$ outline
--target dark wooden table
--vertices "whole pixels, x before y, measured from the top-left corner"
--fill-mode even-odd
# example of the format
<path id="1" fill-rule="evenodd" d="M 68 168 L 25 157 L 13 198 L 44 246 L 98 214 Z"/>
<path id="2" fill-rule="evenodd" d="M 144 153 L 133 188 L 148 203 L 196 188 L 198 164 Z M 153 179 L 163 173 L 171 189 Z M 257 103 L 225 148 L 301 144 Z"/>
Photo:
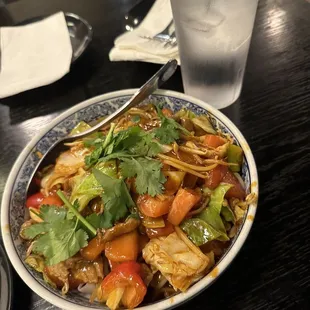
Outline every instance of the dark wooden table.
<path id="1" fill-rule="evenodd" d="M 310 189 L 310 120 L 310 2 L 305 0 L 260 0 L 247 66 L 242 94 L 239 101 L 224 111 L 236 124 L 244 134 L 252 148 L 258 168 L 260 183 L 260 198 L 258 212 L 250 235 L 239 255 L 222 277 L 202 294 L 180 308 L 185 309 L 310 309 L 310 205 L 309 201 Z M 61 112 L 83 100 L 106 92 L 139 86 L 158 69 L 158 65 L 134 62 L 111 63 L 107 57 L 116 36 L 122 32 L 123 16 L 137 0 L 22 0 L 7 4 L 8 12 L 0 12 L 0 25 L 8 24 L 38 15 L 49 14 L 61 10 L 80 14 L 92 24 L 94 31 L 93 41 L 86 53 L 74 66 L 69 74 L 54 84 L 0 100 L 0 196 L 12 165 L 24 146 L 39 129 Z M 14 297 L 13 310 L 56 309 L 32 292 L 15 273 L 14 280 Z M 183 91 L 180 70 L 164 87 L 168 89 Z"/>

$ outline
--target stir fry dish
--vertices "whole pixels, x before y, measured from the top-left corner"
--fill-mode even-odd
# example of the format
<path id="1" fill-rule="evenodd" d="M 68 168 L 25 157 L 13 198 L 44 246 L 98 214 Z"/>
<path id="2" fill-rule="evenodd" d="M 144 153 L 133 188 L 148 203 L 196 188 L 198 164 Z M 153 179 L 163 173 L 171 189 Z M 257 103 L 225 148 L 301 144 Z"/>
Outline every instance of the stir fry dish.
<path id="1" fill-rule="evenodd" d="M 221 257 L 238 231 L 248 206 L 255 197 L 246 194 L 240 173 L 243 159 L 243 151 L 229 136 L 214 129 L 207 115 L 196 115 L 189 110 L 183 109 L 174 114 L 171 110 L 149 104 L 137 108 L 133 108 L 109 125 L 85 138 L 67 144 L 68 150 L 59 155 L 54 164 L 44 168 L 35 178 L 38 189 L 37 193 L 29 196 L 26 202 L 29 218 L 21 227 L 20 235 L 28 247 L 25 262 L 41 274 L 48 284 L 61 290 L 63 294 L 77 290 L 92 302 L 97 301 L 106 304 L 110 309 L 125 308 L 133 309 L 142 303 L 153 302 L 187 290 L 190 286 L 206 275 Z M 87 130 L 91 125 L 82 121 L 73 129 L 72 134 Z"/>

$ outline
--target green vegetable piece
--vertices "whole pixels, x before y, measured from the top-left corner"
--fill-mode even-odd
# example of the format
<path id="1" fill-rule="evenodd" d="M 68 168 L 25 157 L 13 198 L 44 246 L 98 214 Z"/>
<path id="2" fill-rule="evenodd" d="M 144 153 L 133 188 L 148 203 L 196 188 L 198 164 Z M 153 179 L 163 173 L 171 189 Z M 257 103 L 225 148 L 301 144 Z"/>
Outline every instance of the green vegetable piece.
<path id="1" fill-rule="evenodd" d="M 210 241 L 222 238 L 223 234 L 222 232 L 218 231 L 206 222 L 201 219 L 197 218 L 193 218 L 185 220 L 184 220 L 180 226 L 183 231 L 187 234 L 189 239 L 197 246 L 200 246 Z"/>
<path id="2" fill-rule="evenodd" d="M 232 187 L 232 185 L 224 183 L 220 183 L 220 185 L 212 192 L 210 197 L 210 201 L 208 205 L 208 208 L 203 211 L 200 215 L 203 216 L 203 215 L 207 209 L 213 209 L 218 215 L 220 214 L 226 192 Z"/>
<path id="3" fill-rule="evenodd" d="M 176 113 L 175 112 L 174 118 L 179 120 L 181 118 L 187 118 L 192 119 L 196 117 L 196 114 L 189 110 L 185 108 L 183 108 L 180 110 Z"/>
<path id="4" fill-rule="evenodd" d="M 122 179 L 116 179 L 109 176 L 103 173 L 97 169 L 93 169 L 93 173 L 95 177 L 98 182 L 102 187 L 104 191 L 102 195 L 102 199 L 104 204 L 104 209 L 103 218 L 100 222 L 103 228 L 108 228 L 112 227 L 115 222 L 125 217 L 135 205 L 132 199 L 125 183 Z"/>
<path id="5" fill-rule="evenodd" d="M 228 161 L 230 163 L 238 164 L 236 165 L 234 165 L 230 166 L 230 169 L 234 172 L 239 172 L 241 168 L 243 160 L 243 151 L 241 147 L 233 144 L 229 145 L 227 153 Z"/>
<path id="6" fill-rule="evenodd" d="M 161 170 L 162 165 L 160 161 L 155 160 L 147 158 L 140 157 L 136 158 L 123 158 L 123 161 L 120 165 L 122 176 L 126 178 L 136 177 L 135 185 L 138 193 L 143 194 L 147 193 L 152 196 L 154 196 L 162 193 L 164 188 L 163 184 L 165 183 L 166 179 L 163 174 Z"/>
<path id="7" fill-rule="evenodd" d="M 221 212 L 221 216 L 223 217 L 226 222 L 231 222 L 235 224 L 236 219 L 234 214 L 230 207 L 228 206 L 222 206 Z"/>
<path id="8" fill-rule="evenodd" d="M 227 184 L 221 183 L 212 193 L 210 199 L 210 201 L 207 208 L 200 213 L 198 217 L 213 227 L 217 231 L 222 233 L 222 235 L 216 239 L 223 241 L 229 240 L 229 239 L 226 233 L 226 230 L 220 215 L 224 199 L 225 193 L 231 188 L 231 184 Z"/>
<path id="9" fill-rule="evenodd" d="M 201 115 L 194 118 L 192 119 L 193 125 L 194 123 L 195 128 L 201 129 L 206 133 L 217 134 L 212 125 L 207 115 Z M 203 134 L 202 132 L 201 134 Z"/>
<path id="10" fill-rule="evenodd" d="M 25 263 L 29 265 L 31 267 L 38 272 L 42 273 L 44 269 L 45 265 L 44 262 L 44 258 L 40 256 L 35 254 L 30 254 L 32 255 L 27 256 L 25 260 Z"/>
<path id="11" fill-rule="evenodd" d="M 73 135 L 78 134 L 87 130 L 91 128 L 91 126 L 86 123 L 87 122 L 81 121 L 71 130 L 70 135 Z"/>
<path id="12" fill-rule="evenodd" d="M 72 178 L 73 188 L 69 201 L 73 204 L 76 200 L 79 205 L 79 211 L 83 210 L 91 200 L 98 196 L 102 193 L 102 186 L 98 182 L 92 172 L 84 175 L 78 175 Z M 105 174 L 115 178 L 117 175 L 117 168 L 115 159 L 110 161 L 97 163 L 95 167 L 100 171 Z"/>

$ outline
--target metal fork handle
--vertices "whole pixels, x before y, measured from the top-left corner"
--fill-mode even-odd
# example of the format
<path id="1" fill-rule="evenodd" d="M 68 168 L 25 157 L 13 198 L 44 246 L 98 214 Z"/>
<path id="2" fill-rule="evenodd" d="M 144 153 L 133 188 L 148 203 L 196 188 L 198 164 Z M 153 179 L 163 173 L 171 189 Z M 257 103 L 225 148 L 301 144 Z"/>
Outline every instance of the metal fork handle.
<path id="1" fill-rule="evenodd" d="M 173 20 L 171 20 L 171 21 L 165 29 L 159 33 L 154 36 L 154 37 L 162 35 L 169 35 L 169 31 L 171 27 L 173 24 Z"/>

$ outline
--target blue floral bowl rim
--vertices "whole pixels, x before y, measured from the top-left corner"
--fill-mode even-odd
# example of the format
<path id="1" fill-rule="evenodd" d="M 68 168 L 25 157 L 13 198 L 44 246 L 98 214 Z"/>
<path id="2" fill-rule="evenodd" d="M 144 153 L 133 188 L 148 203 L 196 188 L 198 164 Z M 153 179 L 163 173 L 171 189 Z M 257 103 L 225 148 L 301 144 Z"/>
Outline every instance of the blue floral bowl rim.
<path id="1" fill-rule="evenodd" d="M 60 308 L 70 310 L 88 310 L 89 308 L 66 300 L 65 297 L 59 297 L 48 290 L 35 280 L 27 269 L 22 263 L 13 243 L 11 236 L 9 224 L 10 196 L 17 176 L 21 167 L 29 153 L 42 137 L 59 123 L 78 111 L 84 108 L 100 102 L 132 95 L 139 89 L 124 89 L 126 90 L 116 91 L 97 96 L 84 101 L 74 106 L 62 113 L 37 133 L 37 134 L 26 146 L 17 159 L 12 168 L 6 183 L 1 204 L 1 229 L 4 245 L 11 263 L 19 275 L 28 286 L 41 297 Z M 251 229 L 256 212 L 257 206 L 257 202 L 250 204 L 246 217 L 240 230 L 232 245 L 212 271 L 192 286 L 184 293 L 180 293 L 172 297 L 154 303 L 137 308 L 140 310 L 150 310 L 171 309 L 191 299 L 200 293 L 215 281 L 225 270 L 237 255 L 244 243 Z M 167 90 L 157 90 L 154 95 L 168 97 L 186 101 L 202 108 L 223 123 L 231 132 L 240 144 L 244 152 L 244 157 L 247 162 L 251 181 L 250 189 L 252 193 L 256 194 L 258 199 L 259 187 L 257 169 L 253 155 L 247 141 L 239 130 L 225 115 L 215 108 L 208 104 L 196 98 L 178 92 Z"/>

